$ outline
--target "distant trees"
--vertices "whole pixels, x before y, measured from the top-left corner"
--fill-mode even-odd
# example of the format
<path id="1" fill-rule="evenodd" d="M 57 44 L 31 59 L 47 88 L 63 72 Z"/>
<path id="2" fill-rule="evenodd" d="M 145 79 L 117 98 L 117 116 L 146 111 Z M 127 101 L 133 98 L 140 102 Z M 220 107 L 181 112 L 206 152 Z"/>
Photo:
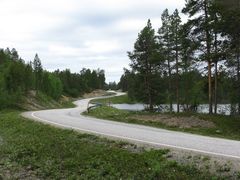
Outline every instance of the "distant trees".
<path id="1" fill-rule="evenodd" d="M 102 89 L 104 89 L 106 84 L 105 81 L 106 80 L 105 75 L 105 71 L 100 69 L 97 69 L 96 74 L 97 72 L 97 88 Z"/>
<path id="2" fill-rule="evenodd" d="M 118 86 L 116 82 L 114 81 L 115 82 L 110 82 L 106 85 L 106 89 L 113 90 L 118 90 Z"/>
<path id="3" fill-rule="evenodd" d="M 63 93 L 70 96 L 77 97 L 81 95 L 86 92 L 89 92 L 95 89 L 103 89 L 105 86 L 105 74 L 104 70 L 99 70 L 101 69 L 90 71 L 92 70 L 83 68 L 80 72 L 81 73 L 70 73 L 72 72 L 68 69 L 67 69 L 63 71 L 58 71 L 60 70 L 55 71 L 55 73 L 60 79 L 63 85 Z"/>
<path id="4" fill-rule="evenodd" d="M 131 89 L 131 88 L 128 87 L 132 84 L 133 84 L 133 82 L 129 82 L 130 80 L 131 73 L 128 69 L 124 68 L 123 71 L 124 69 L 124 74 L 122 75 L 118 84 L 118 89 L 120 89 L 124 92 L 125 92 Z"/>
<path id="5" fill-rule="evenodd" d="M 143 82 L 139 82 L 137 78 L 138 75 L 134 73 L 134 72 L 124 68 L 124 74 L 121 76 L 120 81 L 118 84 L 118 89 L 120 89 L 124 92 L 128 91 L 128 97 L 132 100 L 137 100 L 142 101 L 141 96 L 142 96 L 141 91 L 139 93 L 139 84 L 137 83 L 141 83 Z"/>
<path id="6" fill-rule="evenodd" d="M 89 92 L 95 89 L 104 88 L 105 84 L 105 75 L 104 70 L 94 70 L 84 69 L 79 72 L 81 73 L 71 73 L 69 69 L 62 71 L 58 70 L 54 72 L 49 72 L 43 69 L 40 58 L 37 53 L 35 56 L 33 62 L 26 63 L 19 57 L 18 53 L 15 49 L 9 50 L 8 48 L 5 50 L 0 50 L 0 109 L 10 107 L 12 107 L 21 102 L 23 96 L 27 95 L 30 90 L 35 90 L 46 94 L 54 99 L 58 100 L 61 96 L 63 94 L 70 96 L 77 97 L 86 92 Z"/>
<path id="7" fill-rule="evenodd" d="M 49 96 L 55 99 L 59 99 L 62 94 L 63 90 L 62 83 L 59 77 L 56 76 L 56 75 L 45 71 L 43 74 L 42 85 L 41 89 L 42 91 L 43 92 Z"/>
<path id="8" fill-rule="evenodd" d="M 36 54 L 33 61 L 33 68 L 35 84 L 35 88 L 37 91 L 40 90 L 43 78 L 42 75 L 43 75 L 43 71 L 41 63 L 41 61 L 38 56 L 38 54 Z"/>

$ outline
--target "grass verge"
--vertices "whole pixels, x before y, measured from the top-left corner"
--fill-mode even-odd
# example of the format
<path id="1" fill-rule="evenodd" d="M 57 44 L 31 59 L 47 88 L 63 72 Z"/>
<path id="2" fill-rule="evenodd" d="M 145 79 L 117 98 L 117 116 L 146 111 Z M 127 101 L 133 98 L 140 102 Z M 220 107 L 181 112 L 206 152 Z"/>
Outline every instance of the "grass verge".
<path id="1" fill-rule="evenodd" d="M 73 99 L 69 97 L 63 96 L 58 100 L 54 100 L 54 99 L 41 92 L 31 91 L 27 94 L 28 95 L 22 97 L 22 102 L 18 103 L 17 106 L 19 109 L 26 110 L 40 110 L 45 109 L 68 108 L 72 108 L 76 106 L 72 103 Z"/>
<path id="2" fill-rule="evenodd" d="M 73 99 L 69 97 L 65 98 L 60 98 L 60 100 L 56 101 L 54 100 L 50 97 L 42 93 L 38 93 L 36 97 L 38 98 L 36 98 L 39 103 L 40 104 L 47 109 L 56 108 L 72 108 L 76 106 L 72 103 Z"/>
<path id="3" fill-rule="evenodd" d="M 145 115 L 157 115 L 161 116 L 161 114 L 159 113 L 137 112 L 128 111 L 124 110 L 119 110 L 115 108 L 106 106 L 103 106 L 93 109 L 88 113 L 83 114 L 103 119 L 107 119 L 117 121 L 129 123 L 139 124 L 156 127 L 168 129 L 178 131 L 188 132 L 203 135 L 217 137 L 239 140 L 240 140 L 240 119 L 239 117 L 235 117 L 220 115 L 197 114 L 182 113 L 178 114 L 166 114 L 172 117 L 189 117 L 193 116 L 203 120 L 212 122 L 216 125 L 215 126 L 214 128 L 201 128 L 197 127 L 193 128 L 183 128 L 168 126 L 160 122 L 154 121 L 145 121 L 137 119 L 133 119 L 132 117 L 136 115 L 140 115 L 138 116 Z"/>
<path id="4" fill-rule="evenodd" d="M 63 130 L 36 122 L 24 119 L 20 116 L 18 111 L 12 111 L 0 111 L 0 135 L 1 139 L 0 144 L 0 179 L 34 179 L 38 178 L 43 179 L 185 179 L 207 179 L 214 178 L 207 173 L 198 171 L 195 167 L 179 165 L 174 161 L 167 160 L 165 156 L 167 150 L 156 150 L 146 151 L 135 146 L 126 143 L 110 141 L 105 139 L 90 135 L 82 134 L 69 130 Z"/>
<path id="5" fill-rule="evenodd" d="M 108 103 L 115 104 L 122 104 L 126 103 L 128 104 L 132 104 L 136 103 L 136 102 L 132 100 L 126 95 L 120 95 L 122 96 L 118 96 L 107 98 L 95 99 L 91 100 L 91 103 L 95 103 L 110 104 Z"/>

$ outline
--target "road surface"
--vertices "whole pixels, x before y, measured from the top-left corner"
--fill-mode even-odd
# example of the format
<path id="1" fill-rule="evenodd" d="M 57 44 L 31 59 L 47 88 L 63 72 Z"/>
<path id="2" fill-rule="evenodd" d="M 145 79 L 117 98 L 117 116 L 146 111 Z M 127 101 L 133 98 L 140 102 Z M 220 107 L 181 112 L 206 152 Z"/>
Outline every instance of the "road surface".
<path id="1" fill-rule="evenodd" d="M 74 102 L 77 106 L 76 108 L 66 109 L 60 109 L 46 110 L 30 112 L 26 112 L 22 114 L 24 117 L 36 120 L 41 122 L 50 124 L 59 127 L 77 130 L 83 132 L 100 135 L 107 137 L 114 138 L 156 147 L 160 147 L 177 149 L 196 152 L 198 153 L 224 157 L 236 159 L 240 159 L 240 141 L 229 140 L 209 137 L 179 132 L 156 128 L 148 127 L 140 125 L 130 124 L 111 121 L 88 117 L 81 115 L 82 112 L 86 111 L 89 101 L 93 98 L 88 98 L 90 99 L 85 99 Z M 121 93 L 116 94 L 121 96 Z"/>

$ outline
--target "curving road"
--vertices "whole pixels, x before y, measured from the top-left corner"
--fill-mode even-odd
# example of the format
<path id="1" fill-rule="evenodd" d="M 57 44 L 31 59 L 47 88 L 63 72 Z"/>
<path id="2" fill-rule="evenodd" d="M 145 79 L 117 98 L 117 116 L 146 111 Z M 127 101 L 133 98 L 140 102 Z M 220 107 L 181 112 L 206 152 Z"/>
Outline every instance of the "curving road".
<path id="1" fill-rule="evenodd" d="M 139 125 L 130 124 L 111 121 L 88 117 L 81 115 L 82 112 L 86 111 L 89 101 L 94 98 L 88 98 L 90 99 L 85 99 L 74 102 L 77 106 L 76 108 L 66 109 L 60 109 L 46 110 L 30 112 L 26 112 L 22 114 L 24 117 L 36 120 L 41 122 L 46 123 L 60 127 L 78 130 L 83 132 L 96 134 L 128 141 L 142 144 L 149 145 L 156 147 L 162 147 L 178 149 L 189 151 L 192 151 L 205 154 L 230 158 L 239 159 L 240 161 L 240 141 L 229 140 L 209 137 L 167 130 Z M 119 93 L 116 95 L 120 95 L 123 93 Z"/>

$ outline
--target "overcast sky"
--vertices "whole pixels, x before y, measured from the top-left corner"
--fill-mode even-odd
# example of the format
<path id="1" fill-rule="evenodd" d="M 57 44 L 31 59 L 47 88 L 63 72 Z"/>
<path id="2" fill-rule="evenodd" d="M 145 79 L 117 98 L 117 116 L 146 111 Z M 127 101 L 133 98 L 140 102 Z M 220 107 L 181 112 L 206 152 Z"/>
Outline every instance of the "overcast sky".
<path id="1" fill-rule="evenodd" d="M 52 71 L 58 69 L 62 70 L 68 68 L 73 72 L 79 72 L 83 67 L 93 69 L 100 68 L 105 70 L 106 74 L 106 81 L 118 81 L 123 72 L 123 67 L 127 67 L 130 62 L 126 52 L 132 50 L 138 33 L 147 23 L 147 19 L 151 19 L 154 28 L 157 29 L 161 24 L 161 13 L 166 7 L 172 12 L 175 8 L 182 9 L 186 0 L 38 0 L 0 0 L 0 8 L 1 6 L 0 17 L 1 24 L 0 31 L 0 47 L 4 48 L 8 47 L 12 48 L 16 48 L 22 58 L 26 61 L 32 61 L 36 52 L 39 56 L 45 69 Z"/>

